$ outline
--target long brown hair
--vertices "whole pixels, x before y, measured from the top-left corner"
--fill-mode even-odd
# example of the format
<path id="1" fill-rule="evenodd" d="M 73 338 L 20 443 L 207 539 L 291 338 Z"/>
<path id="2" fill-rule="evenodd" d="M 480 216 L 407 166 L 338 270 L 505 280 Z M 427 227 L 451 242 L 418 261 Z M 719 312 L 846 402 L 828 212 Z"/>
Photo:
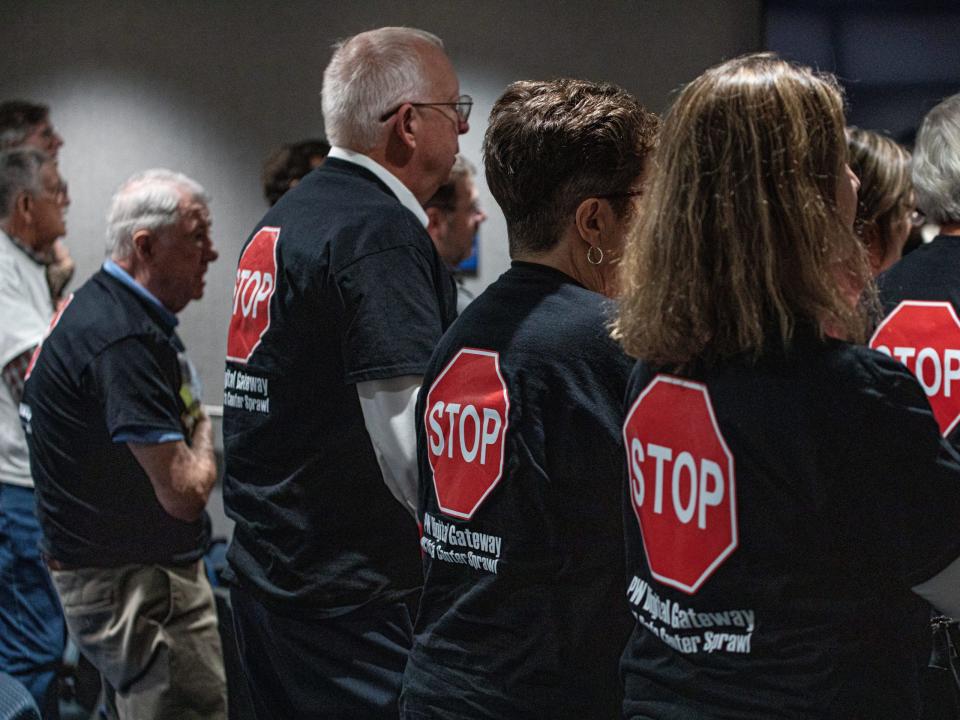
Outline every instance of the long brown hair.
<path id="1" fill-rule="evenodd" d="M 877 250 L 881 259 L 885 257 L 893 240 L 893 226 L 912 202 L 911 161 L 910 154 L 893 140 L 870 130 L 851 127 L 847 129 L 849 164 L 860 180 L 856 228 L 862 238 L 872 227 L 876 232 L 870 235 L 880 243 Z"/>
<path id="2" fill-rule="evenodd" d="M 612 332 L 630 354 L 659 365 L 682 366 L 697 358 L 707 363 L 742 353 L 758 356 L 774 341 L 786 347 L 799 323 L 862 342 L 867 332 L 868 312 L 855 298 L 872 283 L 866 254 L 837 209 L 836 194 L 846 159 L 842 97 L 835 80 L 764 53 L 735 58 L 709 70 L 684 88 L 665 119 L 637 234 L 629 241 L 621 265 L 622 298 Z"/>

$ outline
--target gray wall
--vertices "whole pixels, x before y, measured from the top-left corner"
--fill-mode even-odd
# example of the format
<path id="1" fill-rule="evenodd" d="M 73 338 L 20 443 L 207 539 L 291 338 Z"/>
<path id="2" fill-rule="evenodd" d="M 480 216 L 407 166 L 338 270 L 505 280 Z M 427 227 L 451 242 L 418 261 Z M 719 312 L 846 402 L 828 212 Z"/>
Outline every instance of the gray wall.
<path id="1" fill-rule="evenodd" d="M 520 78 L 541 79 L 565 75 L 617 82 L 635 94 L 652 110 L 663 111 L 673 90 L 719 60 L 761 47 L 761 0 L 592 0 L 588 2 L 512 0 L 433 0 L 326 2 L 299 0 L 245 2 L 100 0 L 87 2 L 4 0 L 0 36 L 0 99 L 23 98 L 49 103 L 55 124 L 67 142 L 61 153 L 61 172 L 70 184 L 72 203 L 68 218 L 68 241 L 78 265 L 76 285 L 96 270 L 103 257 L 103 216 L 113 190 L 126 176 L 148 167 L 161 166 L 183 171 L 199 180 L 213 196 L 214 238 L 222 257 L 209 271 L 206 297 L 182 313 L 182 335 L 207 385 L 206 402 L 220 404 L 225 337 L 236 261 L 247 234 L 265 209 L 258 180 L 261 161 L 279 143 L 323 133 L 319 89 L 333 40 L 380 25 L 399 24 L 421 27 L 441 35 L 460 75 L 462 90 L 475 96 L 473 129 L 461 139 L 461 151 L 477 162 L 488 109 L 507 83 Z M 491 217 L 481 230 L 480 274 L 474 283 L 479 290 L 508 267 L 504 221 L 480 178 L 481 200 Z"/>

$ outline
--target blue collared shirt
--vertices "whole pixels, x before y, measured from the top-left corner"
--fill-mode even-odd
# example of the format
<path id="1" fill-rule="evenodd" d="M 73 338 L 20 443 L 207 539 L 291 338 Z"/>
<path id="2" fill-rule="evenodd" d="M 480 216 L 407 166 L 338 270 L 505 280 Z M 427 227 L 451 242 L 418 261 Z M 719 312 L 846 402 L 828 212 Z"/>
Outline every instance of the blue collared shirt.
<path id="1" fill-rule="evenodd" d="M 179 321 L 175 314 L 171 312 L 151 293 L 134 279 L 131 275 L 118 265 L 111 259 L 107 259 L 103 264 L 102 269 L 113 277 L 127 286 L 140 296 L 157 307 L 160 311 L 162 319 L 172 328 L 176 327 Z"/>

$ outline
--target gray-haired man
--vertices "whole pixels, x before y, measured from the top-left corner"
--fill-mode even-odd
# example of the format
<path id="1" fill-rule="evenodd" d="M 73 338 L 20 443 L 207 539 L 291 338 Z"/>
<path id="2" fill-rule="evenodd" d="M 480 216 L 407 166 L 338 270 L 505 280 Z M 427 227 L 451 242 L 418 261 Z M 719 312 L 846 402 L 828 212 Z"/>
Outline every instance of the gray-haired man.
<path id="1" fill-rule="evenodd" d="M 64 215 L 69 199 L 54 162 L 46 155 L 30 147 L 0 153 L 0 370 L 3 376 L 0 385 L 0 670 L 17 678 L 28 688 L 47 719 L 58 717 L 56 676 L 65 641 L 62 613 L 38 548 L 40 529 L 36 519 L 34 489 L 30 473 L 27 446 L 17 414 L 28 362 L 50 322 L 53 307 L 46 279 L 44 257 L 55 241 L 65 233 Z"/>
<path id="2" fill-rule="evenodd" d="M 413 411 L 422 376 L 434 346 L 456 315 L 453 283 L 425 230 L 423 204 L 449 176 L 471 106 L 437 37 L 411 28 L 383 28 L 355 36 L 339 44 L 324 74 L 323 105 L 326 133 L 333 146 L 324 164 L 287 192 L 255 228 L 240 258 L 228 339 L 224 402 L 225 504 L 237 524 L 228 557 L 238 582 L 231 592 L 241 656 L 257 715 L 261 718 L 398 717 L 397 698 L 412 632 L 407 602 L 414 601 L 421 578 L 415 510 L 417 481 Z"/>
<path id="3" fill-rule="evenodd" d="M 226 718 L 225 683 L 214 601 L 201 561 L 211 530 L 204 508 L 216 476 L 210 421 L 202 412 L 197 377 L 175 330 L 178 312 L 203 294 L 203 274 L 217 256 L 209 236 L 210 221 L 204 189 L 185 176 L 167 171 L 150 171 L 127 180 L 114 197 L 108 217 L 109 258 L 99 272 L 66 301 L 30 368 L 19 413 L 27 435 L 43 533 L 42 548 L 63 606 L 70 634 L 106 680 L 111 715 L 121 718 Z"/>
<path id="4" fill-rule="evenodd" d="M 0 101 L 0 150 L 7 150 L 21 147 L 38 149 L 56 164 L 59 151 L 64 143 L 63 139 L 54 128 L 49 116 L 49 109 L 46 105 L 20 100 Z M 64 241 L 58 238 L 42 255 L 42 260 L 46 267 L 46 274 L 51 296 L 55 305 L 61 301 L 66 287 L 74 275 L 75 264 Z"/>

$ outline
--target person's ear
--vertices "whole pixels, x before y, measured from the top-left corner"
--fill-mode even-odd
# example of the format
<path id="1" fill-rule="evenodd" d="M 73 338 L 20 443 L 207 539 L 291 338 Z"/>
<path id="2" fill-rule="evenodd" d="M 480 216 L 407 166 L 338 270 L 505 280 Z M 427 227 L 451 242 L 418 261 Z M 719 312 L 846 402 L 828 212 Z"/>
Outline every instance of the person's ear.
<path id="1" fill-rule="evenodd" d="M 154 233 L 147 229 L 140 229 L 135 232 L 131 240 L 134 252 L 139 258 L 146 259 L 151 259 L 154 251 L 153 245 L 155 238 Z"/>
<path id="2" fill-rule="evenodd" d="M 397 112 L 393 127 L 393 132 L 399 141 L 405 146 L 411 149 L 416 148 L 416 135 L 419 128 L 420 120 L 412 105 L 405 103 Z"/>
<path id="3" fill-rule="evenodd" d="M 613 209 L 608 201 L 591 197 L 582 201 L 577 208 L 575 214 L 575 223 L 580 237 L 589 245 L 599 247 L 615 223 Z"/>
<path id="4" fill-rule="evenodd" d="M 428 233 L 435 242 L 442 239 L 446 232 L 447 222 L 447 215 L 441 208 L 434 206 L 425 208 L 425 212 L 428 218 L 428 223 L 426 229 Z"/>
<path id="5" fill-rule="evenodd" d="M 32 221 L 32 214 L 35 201 L 30 192 L 26 191 L 21 191 L 16 197 L 14 201 L 14 212 L 21 215 L 26 221 Z"/>

